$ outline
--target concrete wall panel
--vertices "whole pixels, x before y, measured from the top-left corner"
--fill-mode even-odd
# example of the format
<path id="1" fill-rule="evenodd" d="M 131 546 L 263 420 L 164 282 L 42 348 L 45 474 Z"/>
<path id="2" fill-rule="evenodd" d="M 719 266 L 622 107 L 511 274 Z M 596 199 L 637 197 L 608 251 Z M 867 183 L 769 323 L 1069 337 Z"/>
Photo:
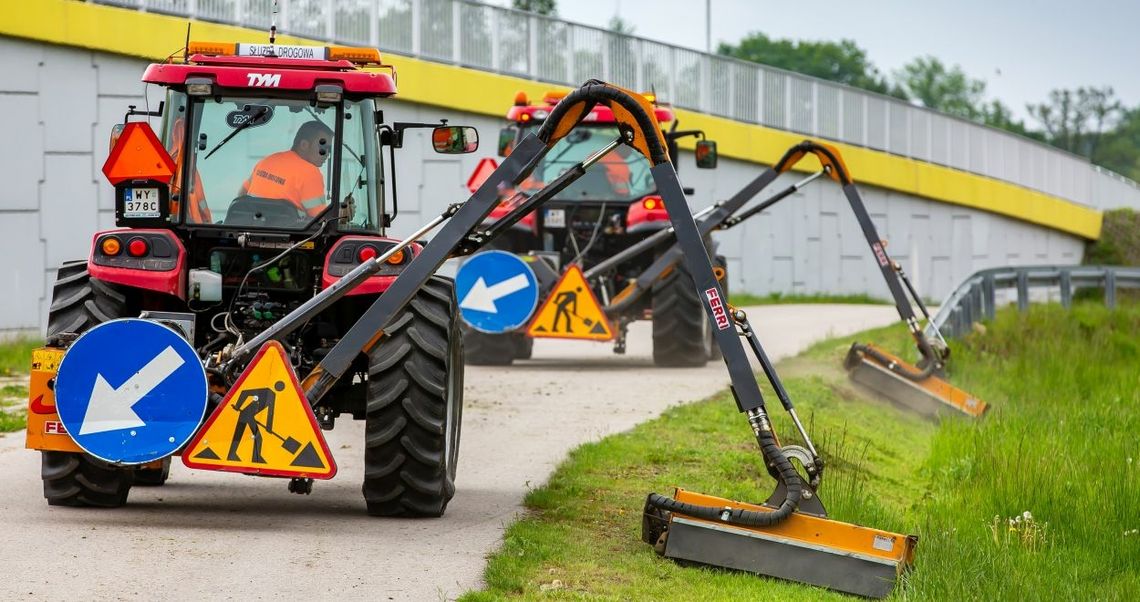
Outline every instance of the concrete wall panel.
<path id="1" fill-rule="evenodd" d="M 64 261 L 84 259 L 88 256 L 92 235 L 98 226 L 98 209 L 95 202 L 97 185 L 88 177 L 89 156 L 79 155 L 47 155 L 45 159 L 45 180 L 40 189 L 41 206 L 39 213 L 42 236 L 47 242 L 46 260 L 48 267 L 54 269 Z"/>
<path id="2" fill-rule="evenodd" d="M 6 294 L 0 296 L 0 334 L 6 330 L 35 330 L 40 323 L 41 305 L 44 298 L 44 243 L 41 238 L 38 215 L 34 212 L 7 212 L 0 215 L 0 257 L 6 258 L 8 264 L 3 271 L 3 284 Z"/>
<path id="3" fill-rule="evenodd" d="M 14 132 L 21 145 L 0 150 L 0 175 L 9 184 L 0 194 L 0 254 L 28 259 L 4 274 L 3 285 L 17 292 L 0 300 L 0 332 L 42 328 L 55 269 L 61 261 L 86 257 L 93 231 L 113 227 L 111 189 L 99 172 L 107 152 L 109 126 L 120 121 L 129 103 L 143 107 L 141 77 L 146 61 L 0 37 L 0 69 L 6 76 L 0 84 L 0 109 L 5 133 Z M 731 290 L 763 295 L 771 293 L 864 293 L 885 299 L 888 293 L 840 187 L 822 178 L 753 220 L 716 236 L 729 263 Z M 863 186 L 860 190 L 880 234 L 889 240 L 888 252 L 903 264 L 925 297 L 940 299 L 974 270 L 1010 264 L 1078 262 L 1084 243 L 1076 237 L 984 212 L 952 206 L 881 189 Z M 397 153 L 397 177 L 401 210 L 391 233 L 405 235 L 452 203 L 467 199 L 466 180 L 481 157 L 494 156 L 496 139 L 504 120 L 393 100 L 383 103 L 386 121 L 437 122 L 440 118 L 477 127 L 482 138 L 480 151 L 471 155 L 445 156 L 432 153 L 424 132 L 409 132 L 406 148 Z M 695 209 L 729 197 L 759 174 L 765 167 L 724 158 L 717 170 L 695 170 L 691 153 L 682 152 L 678 160 L 683 184 L 697 190 L 687 201 Z M 805 175 L 787 173 L 760 195 L 763 199 Z M 150 86 L 151 106 L 156 109 L 162 89 Z"/>
<path id="4" fill-rule="evenodd" d="M 29 94 L 0 94 L 0 114 L 6 119 L 3 129 L 4 143 L 0 145 L 0 168 L 11 177 L 5 178 L 5 185 L 0 188 L 0 210 L 35 210 L 38 206 L 37 189 L 43 177 L 43 138 L 42 127 L 37 119 L 38 96 Z"/>
<path id="5" fill-rule="evenodd" d="M 39 92 L 39 75 L 40 67 L 46 46 L 0 37 L 0 71 L 4 76 L 0 81 L 0 91 L 7 93 L 27 93 L 34 94 Z"/>
<path id="6" fill-rule="evenodd" d="M 92 125 L 96 120 L 96 71 L 92 63 L 92 53 L 66 47 L 46 46 L 39 74 L 40 86 L 38 93 L 39 103 L 39 119 L 44 125 L 44 152 L 90 153 L 92 149 Z"/>

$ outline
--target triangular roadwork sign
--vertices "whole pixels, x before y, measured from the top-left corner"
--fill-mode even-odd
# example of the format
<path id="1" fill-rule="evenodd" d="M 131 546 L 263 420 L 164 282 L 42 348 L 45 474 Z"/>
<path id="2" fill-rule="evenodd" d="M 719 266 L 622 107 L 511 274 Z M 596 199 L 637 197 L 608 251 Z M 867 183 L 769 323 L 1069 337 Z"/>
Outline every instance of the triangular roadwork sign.
<path id="1" fill-rule="evenodd" d="M 562 338 L 606 341 L 614 339 L 614 333 L 597 299 L 587 283 L 578 265 L 570 265 L 532 320 L 527 331 L 529 336 L 541 338 Z"/>
<path id="2" fill-rule="evenodd" d="M 316 422 L 315 417 L 281 345 L 273 340 L 263 346 L 216 409 L 182 452 L 183 463 L 190 468 L 290 477 L 304 477 L 316 479 L 331 479 L 337 471 L 336 464 Z"/>
<path id="3" fill-rule="evenodd" d="M 472 194 L 478 190 L 487 179 L 497 168 L 499 164 L 492 158 L 486 157 L 481 159 L 472 173 L 467 182 L 467 187 Z"/>
<path id="4" fill-rule="evenodd" d="M 153 180 L 165 183 L 169 183 L 176 169 L 173 159 L 146 122 L 130 122 L 125 125 L 102 168 L 104 175 L 113 186 L 125 180 Z"/>

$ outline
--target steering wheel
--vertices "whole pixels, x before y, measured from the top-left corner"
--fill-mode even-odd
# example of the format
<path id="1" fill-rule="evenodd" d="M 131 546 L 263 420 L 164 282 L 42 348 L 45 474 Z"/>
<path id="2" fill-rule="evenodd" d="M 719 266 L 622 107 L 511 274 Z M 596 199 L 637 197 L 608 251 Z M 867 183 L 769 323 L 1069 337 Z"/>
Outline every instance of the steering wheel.
<path id="1" fill-rule="evenodd" d="M 223 224 L 229 226 L 296 228 L 304 226 L 311 220 L 310 216 L 288 200 L 282 199 L 273 199 L 246 195 L 242 195 L 232 201 L 225 217 Z"/>

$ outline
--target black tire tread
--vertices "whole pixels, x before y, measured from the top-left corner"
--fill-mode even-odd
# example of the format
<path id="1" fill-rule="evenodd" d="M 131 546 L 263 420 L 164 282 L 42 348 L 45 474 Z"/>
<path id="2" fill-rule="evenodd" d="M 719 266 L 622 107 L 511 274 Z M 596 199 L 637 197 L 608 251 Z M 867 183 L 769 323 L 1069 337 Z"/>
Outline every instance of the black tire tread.
<path id="1" fill-rule="evenodd" d="M 106 508 L 120 507 L 125 503 L 137 471 L 130 468 L 116 467 L 102 462 L 84 453 L 51 451 L 42 451 L 41 456 L 41 473 L 45 498 L 52 506 L 88 506 Z M 86 261 L 65 262 L 59 269 L 54 287 L 46 339 L 51 345 L 63 333 L 80 334 L 98 324 L 128 315 L 126 294 L 113 285 L 93 279 L 88 274 Z"/>
<path id="2" fill-rule="evenodd" d="M 653 353 L 654 364 L 661 367 L 695 367 L 704 366 L 709 358 L 707 343 L 707 318 L 701 301 L 698 297 L 692 279 L 682 266 L 678 265 L 668 275 L 655 285 L 652 294 L 653 311 L 652 315 Z"/>
<path id="3" fill-rule="evenodd" d="M 427 282 L 385 333 L 384 337 L 369 355 L 368 388 L 365 442 L 365 476 L 362 488 L 369 514 L 377 516 L 440 517 L 454 494 L 454 473 L 462 399 L 462 346 L 452 282 L 434 277 Z M 457 387 L 455 423 L 449 432 L 446 413 L 449 387 Z M 444 458 L 445 443 L 454 435 L 452 458 Z"/>
<path id="4" fill-rule="evenodd" d="M 462 330 L 465 363 L 469 365 L 484 366 L 506 366 L 511 365 L 516 357 L 518 350 L 513 334 L 490 334 L 478 331 L 463 323 Z"/>

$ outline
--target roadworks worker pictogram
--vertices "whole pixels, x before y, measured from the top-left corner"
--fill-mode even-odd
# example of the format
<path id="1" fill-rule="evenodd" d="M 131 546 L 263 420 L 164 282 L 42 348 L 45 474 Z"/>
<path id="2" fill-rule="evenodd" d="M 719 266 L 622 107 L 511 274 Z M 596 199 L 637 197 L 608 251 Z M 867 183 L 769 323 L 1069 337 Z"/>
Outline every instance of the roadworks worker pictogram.
<path id="1" fill-rule="evenodd" d="M 265 345 L 245 370 L 226 397 L 187 446 L 182 455 L 184 464 L 192 468 L 259 474 L 327 479 L 333 477 L 337 471 L 335 463 L 281 345 L 274 341 Z"/>
<path id="2" fill-rule="evenodd" d="M 580 268 L 576 265 L 571 265 L 559 281 L 536 314 L 527 331 L 528 335 L 535 337 L 563 338 L 605 341 L 613 339 L 614 335 L 599 302 L 586 282 Z"/>

